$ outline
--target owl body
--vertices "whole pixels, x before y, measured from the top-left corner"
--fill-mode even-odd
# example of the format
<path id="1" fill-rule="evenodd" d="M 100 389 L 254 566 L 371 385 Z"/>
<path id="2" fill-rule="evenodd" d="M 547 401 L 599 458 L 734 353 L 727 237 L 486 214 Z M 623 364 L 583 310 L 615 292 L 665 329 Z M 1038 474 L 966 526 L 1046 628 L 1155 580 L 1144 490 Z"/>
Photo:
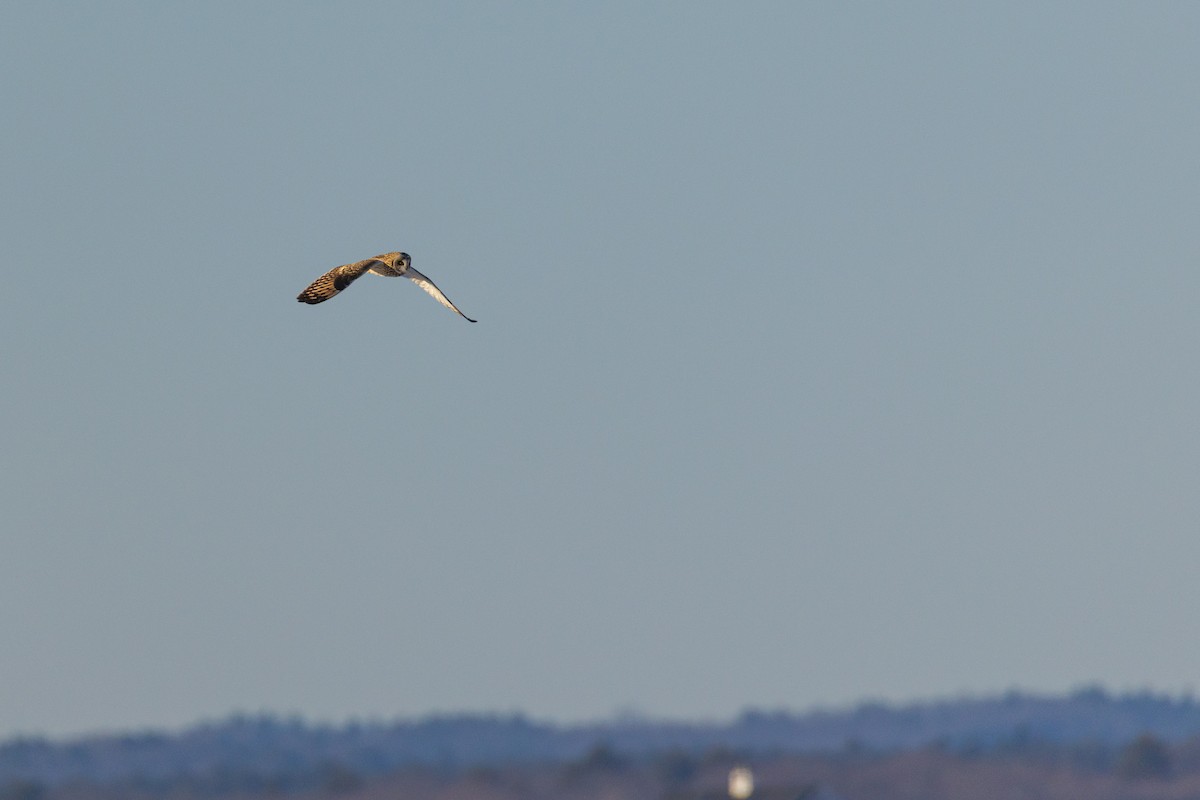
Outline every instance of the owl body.
<path id="1" fill-rule="evenodd" d="M 440 303 L 471 322 L 477 322 L 461 312 L 432 281 L 411 266 L 411 256 L 402 252 L 391 252 L 361 261 L 336 267 L 318 278 L 297 297 L 298 301 L 314 305 L 325 301 L 335 296 L 364 274 L 368 272 L 385 277 L 408 277 Z"/>

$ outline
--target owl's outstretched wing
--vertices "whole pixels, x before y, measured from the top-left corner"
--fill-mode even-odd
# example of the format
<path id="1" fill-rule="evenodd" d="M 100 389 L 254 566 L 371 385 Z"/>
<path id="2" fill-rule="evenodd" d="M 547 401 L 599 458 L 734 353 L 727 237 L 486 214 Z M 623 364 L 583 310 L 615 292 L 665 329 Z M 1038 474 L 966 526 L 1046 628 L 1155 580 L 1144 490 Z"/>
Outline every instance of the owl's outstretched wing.
<path id="1" fill-rule="evenodd" d="M 477 321 L 468 317 L 460 311 L 438 287 L 427 277 L 411 266 L 403 274 L 419 286 L 443 305 L 452 310 L 464 318 L 473 323 Z"/>
<path id="2" fill-rule="evenodd" d="M 365 274 L 376 259 L 368 259 L 356 263 L 339 266 L 332 269 L 318 278 L 297 297 L 298 301 L 310 304 L 315 304 L 323 302 L 335 296 L 355 280 Z"/>

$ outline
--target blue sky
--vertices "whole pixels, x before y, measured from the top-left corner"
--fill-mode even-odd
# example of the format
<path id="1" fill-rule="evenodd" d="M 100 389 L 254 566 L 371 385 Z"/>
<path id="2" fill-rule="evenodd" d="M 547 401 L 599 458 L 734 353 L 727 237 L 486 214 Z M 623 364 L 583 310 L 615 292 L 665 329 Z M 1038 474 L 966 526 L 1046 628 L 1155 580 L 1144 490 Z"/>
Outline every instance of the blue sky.
<path id="1" fill-rule="evenodd" d="M 4 408 L 0 493 L 0 735 L 175 726 L 236 711 L 298 713 L 323 721 L 514 709 L 550 720 L 595 719 L 622 709 L 678 718 L 725 718 L 748 706 L 795 708 L 1007 690 L 1063 691 L 1085 683 L 1182 693 L 1195 682 L 1200 449 L 1197 295 L 1200 8 L 1191 4 L 105 3 L 10 3 L 0 10 L 0 231 L 11 277 L 0 330 Z M 365 277 L 329 304 L 307 307 L 294 296 L 327 268 L 400 248 L 479 325 L 468 325 L 407 282 Z"/>

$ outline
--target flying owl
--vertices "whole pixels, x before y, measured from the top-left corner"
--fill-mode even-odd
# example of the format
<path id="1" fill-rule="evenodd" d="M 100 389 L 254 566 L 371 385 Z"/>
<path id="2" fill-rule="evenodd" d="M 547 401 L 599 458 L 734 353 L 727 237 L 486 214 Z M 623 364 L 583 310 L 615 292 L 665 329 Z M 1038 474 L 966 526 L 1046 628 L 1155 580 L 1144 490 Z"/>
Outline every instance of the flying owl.
<path id="1" fill-rule="evenodd" d="M 471 322 L 477 322 L 462 313 L 430 279 L 411 266 L 411 256 L 402 252 L 391 252 L 351 264 L 336 267 L 318 278 L 297 297 L 298 301 L 310 304 L 321 303 L 337 295 L 351 283 L 367 272 L 386 277 L 408 277 L 440 303 Z"/>

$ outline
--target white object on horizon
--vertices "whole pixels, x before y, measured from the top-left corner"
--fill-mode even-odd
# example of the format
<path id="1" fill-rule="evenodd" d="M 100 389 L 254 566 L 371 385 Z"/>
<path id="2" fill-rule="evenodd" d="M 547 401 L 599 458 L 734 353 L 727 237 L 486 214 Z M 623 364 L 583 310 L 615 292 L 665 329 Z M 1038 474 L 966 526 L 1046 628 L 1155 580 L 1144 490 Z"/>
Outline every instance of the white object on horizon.
<path id="1" fill-rule="evenodd" d="M 752 794 L 754 790 L 753 772 L 747 767 L 742 766 L 733 768 L 729 773 L 728 782 L 728 794 L 734 800 L 747 800 Z"/>

